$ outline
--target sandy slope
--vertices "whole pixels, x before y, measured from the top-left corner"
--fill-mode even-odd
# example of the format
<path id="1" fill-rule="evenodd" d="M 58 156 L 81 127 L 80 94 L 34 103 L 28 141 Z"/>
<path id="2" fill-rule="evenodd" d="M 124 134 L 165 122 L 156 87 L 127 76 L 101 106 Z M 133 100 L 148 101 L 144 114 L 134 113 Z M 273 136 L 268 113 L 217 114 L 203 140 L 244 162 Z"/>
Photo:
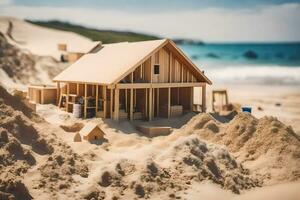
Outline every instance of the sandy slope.
<path id="1" fill-rule="evenodd" d="M 300 105 L 299 107 L 300 99 L 300 85 L 249 85 L 245 84 L 241 85 L 235 85 L 217 84 L 209 87 L 208 88 L 207 103 L 208 101 L 208 111 L 212 110 L 211 109 L 211 89 L 227 89 L 229 96 L 229 101 L 232 103 L 236 103 L 242 106 L 248 106 L 252 107 L 253 112 L 251 113 L 255 116 L 259 118 L 265 116 L 265 115 L 278 117 L 278 119 L 288 125 L 291 125 L 297 134 L 300 135 Z M 275 105 L 279 103 L 279 107 Z M 260 107 L 262 110 L 257 109 Z"/>
<path id="2" fill-rule="evenodd" d="M 63 43 L 67 44 L 68 51 L 76 51 L 82 52 L 89 51 L 94 42 L 87 38 L 74 33 L 46 28 L 31 24 L 20 19 L 15 18 L 11 17 L 0 17 L 0 32 L 5 33 L 7 36 L 10 21 L 12 25 L 12 30 L 11 30 L 8 38 L 10 43 L 22 49 L 25 49 L 31 52 L 32 54 L 40 56 L 51 56 L 59 60 L 61 54 L 57 48 L 57 43 Z"/>
<path id="3" fill-rule="evenodd" d="M 173 133 L 168 136 L 153 138 L 147 138 L 134 129 L 131 124 L 125 121 L 118 123 L 108 120 L 95 119 L 83 120 L 74 119 L 71 115 L 58 110 L 53 106 L 46 105 L 38 107 L 38 113 L 44 116 L 46 120 L 58 126 L 65 125 L 74 129 L 66 134 L 62 132 L 56 135 L 70 145 L 74 151 L 81 155 L 88 161 L 90 172 L 89 178 L 73 189 L 78 192 L 84 190 L 86 197 L 103 197 L 107 198 L 116 197 L 123 199 L 130 199 L 138 197 L 142 194 L 143 198 L 158 199 L 180 198 L 185 199 L 198 199 L 200 195 L 208 199 L 250 199 L 254 196 L 262 199 L 277 196 L 271 192 L 276 191 L 289 199 L 295 199 L 299 193 L 296 189 L 300 183 L 283 184 L 292 181 L 299 181 L 299 169 L 300 161 L 298 156 L 299 138 L 295 139 L 293 131 L 273 118 L 257 119 L 247 115 L 241 115 L 229 124 L 222 124 L 215 122 L 211 117 L 204 115 L 190 115 L 167 121 L 154 121 L 153 124 L 166 124 L 173 125 L 174 129 Z M 85 141 L 76 144 L 71 140 L 75 134 L 74 123 L 84 123 L 88 121 L 94 121 L 101 124 L 101 128 L 105 131 L 107 141 L 100 146 L 91 144 Z M 206 168 L 206 161 L 213 154 L 217 168 L 220 172 L 222 177 L 230 177 L 239 174 L 240 179 L 232 178 L 236 181 L 234 186 L 238 187 L 242 195 L 237 195 L 230 191 L 234 191 L 229 180 L 224 182 L 213 176 L 204 176 L 203 180 L 200 175 L 202 170 Z M 199 159 L 203 152 L 199 154 L 194 154 L 194 147 L 201 148 L 202 141 L 209 150 L 203 161 Z M 157 168 L 159 180 L 147 173 L 147 167 L 152 164 Z M 246 171 L 236 171 L 237 169 L 231 166 L 232 161 L 242 165 Z M 236 132 L 235 129 L 237 123 L 245 127 Z M 181 128 L 177 125 L 186 123 L 187 118 L 191 120 Z M 174 184 L 175 190 L 170 187 L 170 183 Z M 172 176 L 165 178 L 165 172 Z M 225 144 L 230 153 L 226 154 Z M 247 130 L 257 130 L 254 134 Z M 263 188 L 253 187 L 263 184 Z M 233 144 L 227 143 L 232 140 Z M 248 122 L 253 121 L 254 125 Z M 145 176 L 148 181 L 145 183 Z M 177 194 L 172 197 L 172 193 Z M 99 184 L 95 185 L 96 180 Z"/>

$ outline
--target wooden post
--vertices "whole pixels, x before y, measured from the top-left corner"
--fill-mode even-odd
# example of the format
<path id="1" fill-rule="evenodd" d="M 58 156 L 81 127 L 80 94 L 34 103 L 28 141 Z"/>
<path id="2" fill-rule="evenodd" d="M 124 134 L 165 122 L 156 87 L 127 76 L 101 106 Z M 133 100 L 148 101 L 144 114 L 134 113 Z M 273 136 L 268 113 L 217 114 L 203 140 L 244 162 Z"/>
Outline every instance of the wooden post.
<path id="1" fill-rule="evenodd" d="M 157 117 L 159 117 L 159 102 L 160 104 L 159 99 L 159 88 L 157 88 Z"/>
<path id="2" fill-rule="evenodd" d="M 129 107 L 130 111 L 129 117 L 130 115 L 130 121 L 134 120 L 133 119 L 133 90 L 131 87 L 130 92 L 130 109 Z"/>
<path id="3" fill-rule="evenodd" d="M 136 107 L 136 102 L 137 104 L 136 97 L 136 89 L 134 89 L 134 107 Z"/>
<path id="4" fill-rule="evenodd" d="M 110 89 L 110 118 L 113 119 L 113 109 L 114 95 L 114 90 L 112 89 Z"/>
<path id="5" fill-rule="evenodd" d="M 87 84 L 85 84 L 84 97 L 84 118 L 87 118 Z"/>
<path id="6" fill-rule="evenodd" d="M 149 121 L 152 121 L 152 86 L 149 90 L 149 114 L 148 115 Z"/>
<path id="7" fill-rule="evenodd" d="M 107 114 L 107 95 L 106 86 L 103 86 L 103 113 L 104 113 L 103 117 L 106 118 Z"/>
<path id="8" fill-rule="evenodd" d="M 67 89 L 66 102 L 66 112 L 69 112 L 68 108 L 69 106 L 69 83 L 67 83 Z"/>
<path id="9" fill-rule="evenodd" d="M 206 112 L 206 85 L 203 85 L 202 88 L 202 112 Z"/>
<path id="10" fill-rule="evenodd" d="M 44 104 L 44 89 L 41 89 L 41 104 Z"/>
<path id="11" fill-rule="evenodd" d="M 76 86 L 76 95 L 79 95 L 79 83 L 77 83 Z"/>
<path id="12" fill-rule="evenodd" d="M 183 82 L 183 65 L 181 63 L 181 82 Z"/>
<path id="13" fill-rule="evenodd" d="M 191 91 L 190 104 L 190 110 L 193 111 L 194 99 L 194 89 L 195 88 L 191 87 Z"/>
<path id="14" fill-rule="evenodd" d="M 99 91 L 99 86 L 97 85 L 95 85 L 96 89 L 96 103 L 95 101 L 96 104 L 95 113 L 97 116 L 98 108 L 98 99 L 99 93 L 98 89 Z"/>
<path id="15" fill-rule="evenodd" d="M 149 89 L 145 88 L 145 117 L 149 116 L 147 115 L 148 113 L 148 90 Z"/>
<path id="16" fill-rule="evenodd" d="M 169 86 L 168 91 L 168 118 L 170 118 L 170 114 L 172 113 L 170 113 L 171 103 L 171 89 Z"/>
<path id="17" fill-rule="evenodd" d="M 172 80 L 172 52 L 170 52 L 169 57 L 169 81 L 171 84 Z"/>
<path id="18" fill-rule="evenodd" d="M 179 90 L 180 88 L 178 86 L 177 91 L 177 105 L 181 104 L 179 102 L 180 97 L 179 99 Z"/>
<path id="19" fill-rule="evenodd" d="M 60 92 L 60 82 L 57 82 L 57 105 L 59 106 Z M 30 90 L 29 89 L 29 91 L 30 91 Z"/>
<path id="20" fill-rule="evenodd" d="M 119 89 L 116 88 L 115 91 L 115 98 L 114 113 L 114 120 L 118 121 L 119 119 Z"/>
<path id="21" fill-rule="evenodd" d="M 128 100 L 127 89 L 124 90 L 125 94 L 125 112 L 128 112 Z"/>

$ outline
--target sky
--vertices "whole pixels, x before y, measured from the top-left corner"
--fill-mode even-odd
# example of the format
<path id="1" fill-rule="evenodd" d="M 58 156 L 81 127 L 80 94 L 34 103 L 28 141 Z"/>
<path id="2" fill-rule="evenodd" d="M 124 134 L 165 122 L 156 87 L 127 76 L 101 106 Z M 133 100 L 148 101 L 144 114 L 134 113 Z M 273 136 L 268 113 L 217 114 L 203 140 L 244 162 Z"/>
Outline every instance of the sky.
<path id="1" fill-rule="evenodd" d="M 26 19 L 39 20 L 60 20 L 96 28 L 139 32 L 157 35 L 161 37 L 194 39 L 209 42 L 265 42 L 300 41 L 300 0 L 194 0 L 97 0 L 53 0 L 49 1 L 37 0 L 0 0 L 0 15 L 5 16 L 12 16 Z"/>

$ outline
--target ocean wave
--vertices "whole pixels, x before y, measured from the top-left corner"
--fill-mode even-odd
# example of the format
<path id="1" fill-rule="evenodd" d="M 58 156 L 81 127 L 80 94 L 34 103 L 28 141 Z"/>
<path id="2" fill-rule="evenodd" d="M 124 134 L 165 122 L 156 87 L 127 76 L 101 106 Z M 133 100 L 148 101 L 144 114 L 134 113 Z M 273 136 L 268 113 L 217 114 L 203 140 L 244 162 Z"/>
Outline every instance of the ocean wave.
<path id="1" fill-rule="evenodd" d="M 238 83 L 264 84 L 280 84 L 291 85 L 300 84 L 300 67 L 272 66 L 236 66 L 232 67 L 213 67 L 209 68 L 209 67 L 205 69 L 205 74 L 214 82 Z"/>

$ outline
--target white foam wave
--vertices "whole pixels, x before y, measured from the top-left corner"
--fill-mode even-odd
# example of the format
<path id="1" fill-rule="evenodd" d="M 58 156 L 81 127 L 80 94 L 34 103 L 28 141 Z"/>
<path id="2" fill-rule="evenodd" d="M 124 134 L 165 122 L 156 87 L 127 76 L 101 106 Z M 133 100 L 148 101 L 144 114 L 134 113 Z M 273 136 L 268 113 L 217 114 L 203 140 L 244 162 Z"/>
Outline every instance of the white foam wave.
<path id="1" fill-rule="evenodd" d="M 231 67 L 225 66 L 227 67 L 218 67 L 206 68 L 205 73 L 206 75 L 216 82 L 239 83 L 247 83 L 268 84 L 300 84 L 300 67 L 295 67 L 273 66 L 237 66 Z"/>

